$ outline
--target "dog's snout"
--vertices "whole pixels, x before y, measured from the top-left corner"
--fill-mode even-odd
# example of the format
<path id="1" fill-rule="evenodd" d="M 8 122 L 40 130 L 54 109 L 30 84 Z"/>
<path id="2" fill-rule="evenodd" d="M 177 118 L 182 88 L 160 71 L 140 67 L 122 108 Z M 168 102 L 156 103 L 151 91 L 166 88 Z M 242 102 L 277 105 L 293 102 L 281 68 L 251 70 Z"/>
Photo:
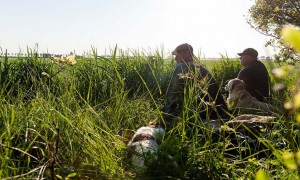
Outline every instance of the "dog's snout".
<path id="1" fill-rule="evenodd" d="M 224 91 L 229 91 L 227 83 L 224 88 L 226 90 Z"/>
<path id="2" fill-rule="evenodd" d="M 230 90 L 230 85 L 232 81 L 232 79 L 228 80 L 226 80 L 225 83 L 225 88 L 224 86 L 225 91 L 229 92 L 231 89 Z"/>
<path id="3" fill-rule="evenodd" d="M 225 86 L 225 88 L 224 86 L 225 91 L 229 92 L 230 90 L 230 82 L 232 81 L 228 81 Z"/>

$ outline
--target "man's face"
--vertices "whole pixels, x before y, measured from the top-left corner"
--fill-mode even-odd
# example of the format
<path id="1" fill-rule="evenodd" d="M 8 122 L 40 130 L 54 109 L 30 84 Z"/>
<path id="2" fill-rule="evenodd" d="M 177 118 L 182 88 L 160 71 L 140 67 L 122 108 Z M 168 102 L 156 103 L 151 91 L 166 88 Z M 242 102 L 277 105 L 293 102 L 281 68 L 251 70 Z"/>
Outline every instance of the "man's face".
<path id="1" fill-rule="evenodd" d="M 177 63 L 181 63 L 188 62 L 192 60 L 192 56 L 190 52 L 188 51 L 177 51 L 175 54 L 175 59 Z"/>
<path id="2" fill-rule="evenodd" d="M 252 63 L 254 60 L 254 58 L 248 55 L 243 55 L 241 56 L 240 57 L 240 62 L 243 67 L 245 67 Z"/>

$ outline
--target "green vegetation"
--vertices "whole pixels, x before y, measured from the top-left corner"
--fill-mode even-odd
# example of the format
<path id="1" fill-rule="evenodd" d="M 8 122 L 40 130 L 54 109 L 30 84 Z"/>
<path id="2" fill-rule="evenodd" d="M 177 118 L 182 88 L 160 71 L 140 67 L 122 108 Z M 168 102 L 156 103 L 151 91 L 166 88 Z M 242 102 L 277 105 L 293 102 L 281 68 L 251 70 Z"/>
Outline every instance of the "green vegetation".
<path id="1" fill-rule="evenodd" d="M 279 53 L 275 56 L 275 60 L 279 62 L 288 60 L 295 61 L 299 60 L 299 55 L 294 49 L 290 48 L 287 44 L 282 41 L 281 34 L 281 28 L 287 25 L 291 25 L 299 27 L 300 25 L 298 20 L 300 17 L 300 5 L 298 0 L 291 0 L 287 1 L 277 0 L 256 0 L 255 3 L 249 10 L 248 24 L 253 28 L 260 33 L 269 37 L 270 39 L 266 44 L 278 49 Z"/>
<path id="2" fill-rule="evenodd" d="M 0 63 L 0 164 L 0 179 L 18 178 L 95 179 L 232 179 L 240 178 L 251 179 L 268 176 L 277 179 L 295 179 L 300 178 L 297 163 L 292 160 L 296 157 L 293 153 L 299 149 L 299 128 L 294 119 L 294 109 L 287 115 L 275 115 L 279 118 L 272 130 L 258 138 L 259 144 L 253 149 L 248 141 L 242 141 L 234 144 L 232 137 L 216 135 L 212 130 L 204 126 L 203 121 L 193 120 L 193 115 L 184 112 L 178 125 L 168 131 L 158 151 L 158 159 L 153 159 L 148 162 L 148 169 L 144 172 L 139 172 L 131 166 L 128 156 L 129 152 L 124 143 L 128 138 L 127 133 L 135 130 L 151 121 L 163 119 L 160 111 L 173 69 L 175 62 L 164 58 L 161 52 L 150 53 L 136 52 L 132 55 L 116 48 L 109 57 L 98 56 L 94 48 L 89 58 L 76 58 L 77 63 L 68 63 L 51 60 L 47 58 L 37 58 L 33 50 L 26 58 L 20 57 L 13 60 L 3 57 Z M 222 57 L 217 61 L 210 62 L 199 59 L 213 74 L 223 88 L 226 81 L 237 76 L 240 68 L 238 61 Z M 287 93 L 275 95 L 274 103 L 281 107 L 283 102 L 291 99 L 291 92 L 296 91 L 294 86 L 299 76 L 292 73 L 279 79 L 272 78 L 273 85 L 280 82 L 285 85 Z"/>

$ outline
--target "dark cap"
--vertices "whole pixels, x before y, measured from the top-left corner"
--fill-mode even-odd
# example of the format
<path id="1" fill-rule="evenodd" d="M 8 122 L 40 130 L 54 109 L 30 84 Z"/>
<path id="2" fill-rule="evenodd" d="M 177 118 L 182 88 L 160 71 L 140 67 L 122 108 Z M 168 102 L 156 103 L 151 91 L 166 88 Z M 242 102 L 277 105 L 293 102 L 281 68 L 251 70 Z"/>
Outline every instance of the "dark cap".
<path id="1" fill-rule="evenodd" d="M 185 43 L 183 44 L 182 44 L 176 47 L 174 51 L 173 50 L 172 55 L 176 55 L 176 53 L 184 51 L 189 51 L 192 55 L 193 53 L 193 47 L 190 45 L 186 43 Z"/>
<path id="2" fill-rule="evenodd" d="M 251 48 L 249 48 L 245 49 L 242 53 L 236 53 L 240 56 L 245 55 L 249 55 L 249 56 L 257 58 L 258 54 L 258 53 L 255 49 Z"/>

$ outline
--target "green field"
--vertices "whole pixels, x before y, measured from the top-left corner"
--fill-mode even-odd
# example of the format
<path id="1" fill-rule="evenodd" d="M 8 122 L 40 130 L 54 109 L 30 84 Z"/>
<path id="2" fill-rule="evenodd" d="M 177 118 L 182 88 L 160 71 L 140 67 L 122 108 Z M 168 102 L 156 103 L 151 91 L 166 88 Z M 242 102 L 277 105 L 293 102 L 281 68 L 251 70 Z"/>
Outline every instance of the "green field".
<path id="1" fill-rule="evenodd" d="M 299 126 L 296 120 L 298 111 L 297 107 L 286 110 L 281 114 L 274 114 L 278 119 L 272 129 L 267 129 L 264 133 L 256 135 L 257 145 L 254 149 L 247 140 L 237 142 L 231 137 L 223 137 L 213 134 L 211 129 L 204 127 L 203 122 L 211 120 L 195 121 L 183 112 L 179 124 L 166 133 L 158 152 L 158 159 L 150 159 L 146 170 L 142 172 L 132 167 L 124 140 L 128 139 L 126 132 L 133 131 L 146 124 L 150 121 L 163 120 L 161 110 L 175 63 L 174 59 L 166 59 L 159 52 L 151 53 L 136 53 L 132 55 L 117 49 L 108 57 L 98 56 L 94 49 L 90 57 L 76 58 L 77 63 L 72 65 L 62 62 L 51 62 L 49 58 L 38 58 L 32 53 L 25 57 L 10 59 L 1 56 L 0 69 L 0 179 L 31 179 L 35 178 L 42 179 L 189 179 L 252 179 L 267 176 L 273 179 L 299 179 L 300 155 L 295 153 L 299 150 Z M 226 81 L 236 77 L 241 67 L 238 60 L 223 57 L 215 61 L 206 61 L 198 58 L 197 63 L 201 63 L 209 69 L 222 88 Z M 284 87 L 282 91 L 275 91 L 272 102 L 276 107 L 281 108 L 285 102 L 293 100 L 293 95 L 299 92 L 299 75 L 296 68 L 287 75 L 279 78 L 272 77 L 272 86 L 281 83 Z M 275 63 L 265 62 L 271 74 L 272 69 L 280 66 Z"/>

